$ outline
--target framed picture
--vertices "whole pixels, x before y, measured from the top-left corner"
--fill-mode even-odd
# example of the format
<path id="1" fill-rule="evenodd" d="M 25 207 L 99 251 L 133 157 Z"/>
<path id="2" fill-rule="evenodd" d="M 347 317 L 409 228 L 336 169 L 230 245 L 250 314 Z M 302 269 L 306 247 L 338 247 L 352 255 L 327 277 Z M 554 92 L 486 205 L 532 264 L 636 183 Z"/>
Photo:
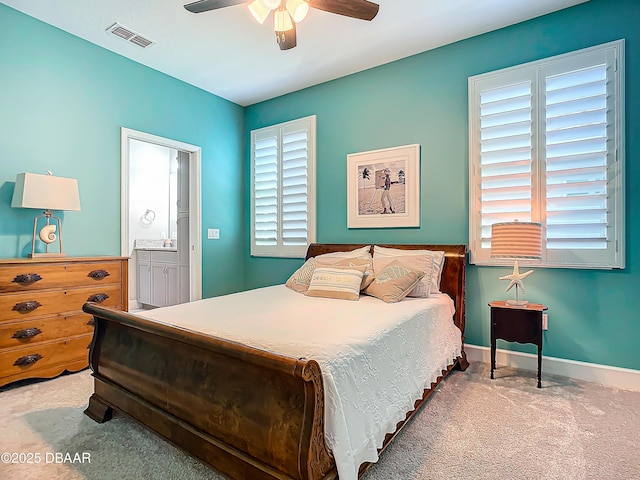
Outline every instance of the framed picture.
<path id="1" fill-rule="evenodd" d="M 347 155 L 347 199 L 348 205 L 347 216 L 348 228 L 369 228 L 414 227 L 420 226 L 420 144 L 409 145 Z"/>

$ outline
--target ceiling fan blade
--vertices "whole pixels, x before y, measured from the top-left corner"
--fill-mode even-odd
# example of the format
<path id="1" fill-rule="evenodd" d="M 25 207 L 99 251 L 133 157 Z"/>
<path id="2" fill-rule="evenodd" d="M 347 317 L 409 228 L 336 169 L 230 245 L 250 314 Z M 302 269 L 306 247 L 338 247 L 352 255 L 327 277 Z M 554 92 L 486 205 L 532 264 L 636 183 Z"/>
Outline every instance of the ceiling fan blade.
<path id="1" fill-rule="evenodd" d="M 297 43 L 296 40 L 296 27 L 295 22 L 292 22 L 293 26 L 290 30 L 278 32 L 277 30 L 275 33 L 277 42 L 281 50 L 287 50 L 295 47 Z"/>
<path id="2" fill-rule="evenodd" d="M 379 9 L 379 5 L 365 0 L 309 0 L 309 6 L 318 9 L 333 13 L 358 19 L 371 21 L 377 14 Z"/>
<path id="3" fill-rule="evenodd" d="M 200 0 L 195 2 L 184 5 L 185 9 L 193 13 L 199 13 L 222 8 L 239 4 L 246 3 L 247 0 Z"/>

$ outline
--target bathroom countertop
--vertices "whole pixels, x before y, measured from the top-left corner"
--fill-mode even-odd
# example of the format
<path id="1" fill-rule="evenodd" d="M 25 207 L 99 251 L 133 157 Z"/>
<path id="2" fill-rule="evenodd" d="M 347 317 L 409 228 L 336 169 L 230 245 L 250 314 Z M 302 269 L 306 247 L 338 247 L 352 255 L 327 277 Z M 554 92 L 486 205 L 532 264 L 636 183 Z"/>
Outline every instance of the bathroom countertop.
<path id="1" fill-rule="evenodd" d="M 169 246 L 165 246 L 166 239 L 136 239 L 134 243 L 134 250 L 153 251 L 172 251 L 177 252 L 177 247 L 174 240 L 174 244 Z"/>

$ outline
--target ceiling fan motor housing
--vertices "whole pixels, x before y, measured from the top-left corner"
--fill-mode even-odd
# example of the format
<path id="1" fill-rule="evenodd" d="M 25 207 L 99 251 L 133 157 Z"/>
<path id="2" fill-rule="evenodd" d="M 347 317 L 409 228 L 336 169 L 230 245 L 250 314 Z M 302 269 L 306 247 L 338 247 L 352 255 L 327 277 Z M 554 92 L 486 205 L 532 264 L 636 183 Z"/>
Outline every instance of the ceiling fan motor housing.
<path id="1" fill-rule="evenodd" d="M 296 46 L 296 23 L 301 21 L 306 15 L 309 7 L 353 18 L 371 21 L 377 14 L 380 6 L 367 0 L 248 0 L 200 0 L 183 6 L 192 13 L 200 13 L 250 2 L 249 9 L 258 22 L 262 24 L 272 10 L 274 13 L 274 22 L 277 42 L 281 50 L 291 49 Z"/>

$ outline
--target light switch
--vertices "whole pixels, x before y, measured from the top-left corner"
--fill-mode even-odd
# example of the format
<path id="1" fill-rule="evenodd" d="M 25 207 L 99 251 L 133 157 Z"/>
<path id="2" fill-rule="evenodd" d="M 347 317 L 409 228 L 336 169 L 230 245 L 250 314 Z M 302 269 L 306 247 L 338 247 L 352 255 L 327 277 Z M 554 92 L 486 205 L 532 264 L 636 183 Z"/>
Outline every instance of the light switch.
<path id="1" fill-rule="evenodd" d="M 219 239 L 220 237 L 220 233 L 219 229 L 213 229 L 211 228 L 207 230 L 207 238 L 210 239 Z"/>

